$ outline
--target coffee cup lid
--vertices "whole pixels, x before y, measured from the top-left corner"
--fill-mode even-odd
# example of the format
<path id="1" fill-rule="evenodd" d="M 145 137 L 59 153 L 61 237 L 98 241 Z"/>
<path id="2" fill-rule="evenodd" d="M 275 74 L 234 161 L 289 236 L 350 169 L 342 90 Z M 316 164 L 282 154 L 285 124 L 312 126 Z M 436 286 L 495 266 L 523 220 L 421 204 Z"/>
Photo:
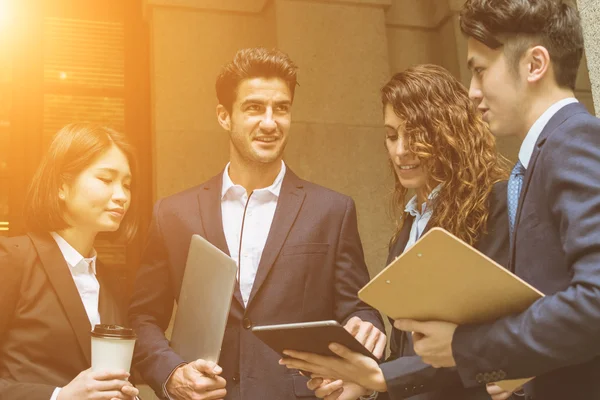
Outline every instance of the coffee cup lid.
<path id="1" fill-rule="evenodd" d="M 127 328 L 117 325 L 97 324 L 92 331 L 91 335 L 95 337 L 113 338 L 122 339 L 135 339 L 136 337 L 135 333 L 133 329 Z"/>

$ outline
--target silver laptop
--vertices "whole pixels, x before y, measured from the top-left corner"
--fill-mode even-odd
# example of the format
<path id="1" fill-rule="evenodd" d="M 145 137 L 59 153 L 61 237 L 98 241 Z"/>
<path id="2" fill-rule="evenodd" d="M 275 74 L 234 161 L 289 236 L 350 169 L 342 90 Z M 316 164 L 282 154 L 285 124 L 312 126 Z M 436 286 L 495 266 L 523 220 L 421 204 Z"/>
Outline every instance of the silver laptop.
<path id="1" fill-rule="evenodd" d="M 235 261 L 198 234 L 192 237 L 175 317 L 170 346 L 187 362 L 202 359 L 217 363 L 220 353 L 236 280 L 237 268 Z"/>

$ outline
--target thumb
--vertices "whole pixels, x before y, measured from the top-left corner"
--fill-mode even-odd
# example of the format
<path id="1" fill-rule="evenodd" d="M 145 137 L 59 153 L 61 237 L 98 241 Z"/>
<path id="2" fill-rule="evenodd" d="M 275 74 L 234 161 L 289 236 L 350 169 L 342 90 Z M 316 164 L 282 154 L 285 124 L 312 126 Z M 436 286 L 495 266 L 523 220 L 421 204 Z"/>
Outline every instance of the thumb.
<path id="1" fill-rule="evenodd" d="M 207 361 L 202 359 L 199 359 L 193 362 L 193 368 L 202 373 L 208 375 L 218 375 L 222 373 L 222 368 L 215 363 L 211 361 Z"/>
<path id="2" fill-rule="evenodd" d="M 314 391 L 315 390 L 319 388 L 324 382 L 323 378 L 311 378 L 307 383 L 307 388 Z"/>
<path id="3" fill-rule="evenodd" d="M 415 332 L 426 333 L 426 323 L 421 322 L 413 320 L 405 319 L 399 319 L 394 321 L 394 327 L 400 330 L 408 332 Z"/>

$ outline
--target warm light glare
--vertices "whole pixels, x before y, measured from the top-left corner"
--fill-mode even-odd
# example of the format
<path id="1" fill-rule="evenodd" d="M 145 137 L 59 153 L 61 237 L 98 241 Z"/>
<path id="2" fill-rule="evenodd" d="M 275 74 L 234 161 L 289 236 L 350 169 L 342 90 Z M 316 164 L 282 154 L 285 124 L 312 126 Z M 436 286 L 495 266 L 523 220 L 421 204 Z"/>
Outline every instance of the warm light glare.
<path id="1" fill-rule="evenodd" d="M 68 76 L 66 72 L 65 73 L 64 71 L 59 73 L 59 79 L 64 80 L 66 80 Z"/>
<path id="2" fill-rule="evenodd" d="M 0 0 L 0 30 L 3 30 L 11 24 L 13 17 L 13 6 L 14 0 Z"/>

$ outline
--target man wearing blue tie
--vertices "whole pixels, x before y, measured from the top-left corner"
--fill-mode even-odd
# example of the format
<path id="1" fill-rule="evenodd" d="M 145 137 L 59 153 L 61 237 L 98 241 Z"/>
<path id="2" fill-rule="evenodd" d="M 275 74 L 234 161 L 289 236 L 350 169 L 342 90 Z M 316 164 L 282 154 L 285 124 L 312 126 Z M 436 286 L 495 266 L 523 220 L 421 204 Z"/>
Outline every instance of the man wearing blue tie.
<path id="1" fill-rule="evenodd" d="M 575 80 L 583 51 L 583 39 L 579 16 L 575 7 L 560 0 L 467 0 L 461 14 L 461 28 L 468 38 L 468 64 L 473 74 L 469 93 L 496 136 L 515 135 L 522 140 L 518 160 L 512 172 L 508 186 L 509 223 L 511 236 L 510 268 L 520 277 L 547 295 L 521 314 L 508 316 L 485 324 L 458 326 L 445 322 L 395 321 L 398 329 L 414 332 L 414 350 L 427 363 L 437 367 L 456 367 L 466 387 L 486 383 L 493 400 L 508 399 L 511 395 L 492 383 L 502 380 L 537 376 L 518 393 L 530 399 L 555 400 L 600 399 L 600 120 L 589 114 L 574 97 Z M 490 290 L 494 290 L 494 282 L 488 282 Z"/>

